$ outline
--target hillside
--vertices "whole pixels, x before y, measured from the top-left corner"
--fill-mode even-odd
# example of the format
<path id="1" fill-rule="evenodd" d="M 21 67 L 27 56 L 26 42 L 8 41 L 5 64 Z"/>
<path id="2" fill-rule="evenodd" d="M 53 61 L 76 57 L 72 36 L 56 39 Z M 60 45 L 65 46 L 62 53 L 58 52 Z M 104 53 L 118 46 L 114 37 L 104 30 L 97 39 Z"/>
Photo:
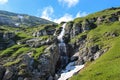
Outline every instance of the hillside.
<path id="1" fill-rule="evenodd" d="M 6 25 L 16 27 L 32 27 L 37 25 L 48 24 L 54 24 L 54 22 L 40 18 L 33 16 L 32 16 L 25 14 L 19 14 L 6 11 L 4 11 L 0 10 L 0 25 Z"/>
<path id="2" fill-rule="evenodd" d="M 103 22 L 98 26 L 94 29 L 89 31 L 86 33 L 88 37 L 87 38 L 86 40 L 90 42 L 85 45 L 89 46 L 92 45 L 96 45 L 96 44 L 100 46 L 102 48 L 101 50 L 105 48 L 110 48 L 106 51 L 105 51 L 103 55 L 99 58 L 94 61 L 89 61 L 85 64 L 85 68 L 81 70 L 78 74 L 71 78 L 70 80 L 119 80 L 120 78 L 120 68 L 119 70 L 120 64 L 119 66 L 120 62 L 120 52 L 119 54 L 120 50 L 119 48 L 120 46 L 120 22 L 116 21 L 114 16 L 115 23 L 113 20 L 110 21 L 110 23 L 108 19 L 106 18 L 113 19 L 110 17 L 115 14 L 120 13 L 120 9 L 118 8 L 110 8 L 112 9 L 103 10 L 105 11 L 98 12 L 94 14 L 88 15 L 85 19 L 97 17 L 102 16 L 100 17 L 106 16 L 105 21 L 103 18 Z M 79 18 L 77 19 L 74 20 L 76 21 L 80 20 Z M 120 19 L 120 16 L 118 16 L 118 19 Z"/>
<path id="3" fill-rule="evenodd" d="M 78 74 L 74 73 L 75 75 L 69 80 L 119 80 L 120 78 L 120 68 L 119 70 L 120 64 L 120 53 L 119 55 L 120 48 L 119 50 L 120 44 L 120 8 L 112 8 L 91 14 L 85 17 L 73 19 L 75 20 L 68 22 L 63 22 L 60 24 L 55 24 L 51 22 L 38 18 L 31 16 L 20 14 L 11 13 L 4 11 L 0 11 L 0 80 L 58 80 L 59 78 L 64 72 L 61 72 L 67 67 L 68 63 L 72 63 L 72 68 L 66 72 L 64 73 L 69 73 L 71 70 L 75 68 L 75 66 L 83 65 L 85 66 Z M 19 23 L 19 25 L 15 26 L 15 23 Z M 23 22 L 21 21 L 24 20 Z"/>

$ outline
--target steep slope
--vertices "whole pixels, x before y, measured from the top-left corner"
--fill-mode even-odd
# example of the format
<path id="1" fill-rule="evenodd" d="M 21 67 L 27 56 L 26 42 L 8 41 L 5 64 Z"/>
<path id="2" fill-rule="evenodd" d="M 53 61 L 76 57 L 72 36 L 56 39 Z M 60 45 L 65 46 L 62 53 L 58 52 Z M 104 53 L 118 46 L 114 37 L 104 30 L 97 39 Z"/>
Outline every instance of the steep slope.
<path id="1" fill-rule="evenodd" d="M 110 47 L 108 51 L 105 53 L 99 58 L 95 61 L 88 63 L 86 63 L 86 67 L 82 70 L 81 70 L 79 74 L 70 79 L 71 80 L 119 80 L 120 78 L 120 68 L 119 70 L 120 64 L 119 66 L 120 62 L 120 36 L 115 37 L 114 35 L 112 36 L 111 34 L 114 32 L 118 34 L 120 34 L 120 22 L 116 22 L 108 25 L 102 25 L 93 30 L 92 30 L 88 33 L 89 37 L 92 36 L 91 38 L 95 39 L 94 38 L 98 39 L 98 41 L 97 41 L 89 44 L 99 44 L 104 45 L 101 47 L 105 48 L 103 47 Z M 105 35 L 105 33 L 107 33 L 108 31 L 109 35 Z"/>
<path id="2" fill-rule="evenodd" d="M 70 80 L 119 80 L 120 78 L 120 68 L 119 70 L 120 64 L 120 57 L 119 50 L 120 52 L 119 46 L 120 48 L 120 8 L 111 8 L 109 9 L 103 10 L 103 11 L 92 14 L 89 15 L 83 18 L 79 18 L 75 19 L 73 23 L 81 23 L 85 25 L 85 26 L 82 26 L 83 30 L 82 28 L 82 33 L 76 35 L 74 39 L 73 37 L 70 41 L 71 44 L 77 44 L 79 52 L 80 57 L 81 57 L 79 61 L 82 59 L 82 62 L 85 61 L 85 68 L 81 70 L 78 74 L 71 78 Z M 84 28 L 83 27 L 86 27 L 86 29 Z M 86 36 L 86 38 L 83 37 Z M 82 41 L 84 40 L 85 42 Z M 84 23 L 83 22 L 84 20 Z"/>
<path id="3" fill-rule="evenodd" d="M 54 24 L 54 22 L 50 21 L 40 18 L 28 15 L 24 14 L 19 14 L 6 11 L 4 11 L 0 10 L 0 25 L 6 25 L 16 27 L 30 27 L 43 24 Z"/>

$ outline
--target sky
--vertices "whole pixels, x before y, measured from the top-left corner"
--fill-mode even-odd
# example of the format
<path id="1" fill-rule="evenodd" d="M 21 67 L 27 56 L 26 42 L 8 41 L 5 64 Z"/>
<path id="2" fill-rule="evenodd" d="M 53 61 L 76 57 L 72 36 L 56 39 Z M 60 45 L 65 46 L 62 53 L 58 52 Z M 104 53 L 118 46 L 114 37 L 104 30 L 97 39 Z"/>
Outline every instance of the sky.
<path id="1" fill-rule="evenodd" d="M 4 10 L 17 13 L 27 14 L 35 16 L 46 19 L 59 23 L 62 21 L 69 21 L 74 19 L 75 18 L 79 17 L 83 17 L 89 14 L 99 11 L 109 8 L 114 7 L 120 7 L 120 0 L 0 0 L 0 10 Z"/>

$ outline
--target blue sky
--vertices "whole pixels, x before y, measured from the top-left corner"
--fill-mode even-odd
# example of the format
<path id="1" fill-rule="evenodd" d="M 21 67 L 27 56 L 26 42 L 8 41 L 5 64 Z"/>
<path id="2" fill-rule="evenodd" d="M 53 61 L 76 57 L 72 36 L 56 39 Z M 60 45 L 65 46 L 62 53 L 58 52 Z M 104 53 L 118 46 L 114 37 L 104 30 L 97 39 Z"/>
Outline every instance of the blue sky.
<path id="1" fill-rule="evenodd" d="M 64 21 L 68 21 L 74 19 L 74 18 L 79 17 L 86 16 L 88 14 L 92 13 L 108 8 L 112 7 L 116 7 L 120 6 L 120 0 L 0 0 L 0 10 L 5 10 L 17 13 L 22 13 L 31 15 L 44 18 L 50 20 L 54 21 L 60 23 L 58 22 Z"/>

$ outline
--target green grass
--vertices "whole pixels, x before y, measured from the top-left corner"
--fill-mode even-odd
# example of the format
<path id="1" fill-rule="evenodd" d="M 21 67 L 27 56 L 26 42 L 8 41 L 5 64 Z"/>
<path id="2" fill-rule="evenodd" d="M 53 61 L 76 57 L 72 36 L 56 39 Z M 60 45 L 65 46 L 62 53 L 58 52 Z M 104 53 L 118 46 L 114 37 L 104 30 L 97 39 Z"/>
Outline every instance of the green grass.
<path id="1" fill-rule="evenodd" d="M 45 51 L 46 46 L 42 46 L 38 48 L 34 48 L 35 52 L 36 53 L 31 56 L 35 57 L 33 58 L 37 60 L 41 54 L 43 54 L 44 49 Z"/>
<path id="2" fill-rule="evenodd" d="M 120 35 L 120 22 L 114 22 L 116 23 L 105 24 L 101 25 L 96 28 L 92 30 L 88 33 L 88 37 L 87 40 L 91 40 L 91 42 L 87 44 L 89 45 L 87 46 L 96 45 L 94 44 L 102 45 L 102 48 L 110 47 L 108 51 L 105 53 L 99 58 L 97 60 L 90 63 L 86 65 L 86 67 L 79 72 L 80 73 L 76 75 L 71 78 L 70 80 L 120 80 L 120 36 L 117 36 L 115 37 L 111 35 L 113 33 Z M 106 36 L 105 33 L 107 33 L 105 32 L 110 33 L 110 35 Z"/>
<path id="3" fill-rule="evenodd" d="M 13 46 L 2 51 L 1 50 L 0 56 L 6 56 L 6 57 L 10 56 L 14 53 L 20 48 L 24 46 L 25 45 L 15 45 Z"/>
<path id="4" fill-rule="evenodd" d="M 16 52 L 11 56 L 16 57 L 21 54 L 28 52 L 30 49 L 29 47 L 22 47 L 16 51 Z"/>
<path id="5" fill-rule="evenodd" d="M 88 15 L 88 16 L 80 18 L 76 18 L 74 21 L 76 24 L 76 22 L 80 22 L 86 19 L 98 18 L 96 17 L 100 16 L 98 17 L 103 16 L 110 16 L 110 15 L 119 11 L 120 11 L 120 7 L 114 10 L 113 8 L 113 10 L 111 9 L 112 10 L 107 9 L 102 11 L 91 14 Z"/>
<path id="6" fill-rule="evenodd" d="M 120 48 L 119 50 L 120 46 L 120 36 L 119 38 L 113 39 L 113 41 L 111 45 L 112 46 L 108 52 L 104 54 L 97 60 L 93 62 L 88 66 L 83 69 L 80 73 L 72 78 L 70 79 L 73 80 L 120 80 L 120 64 L 119 66 L 120 62 Z"/>
<path id="7" fill-rule="evenodd" d="M 15 64 L 19 63 L 21 60 L 22 59 L 16 59 L 16 60 L 12 62 L 8 62 L 3 65 L 4 66 L 8 67 Z"/>
<path id="8" fill-rule="evenodd" d="M 82 36 L 86 35 L 89 31 L 85 32 L 84 32 L 76 36 L 70 40 L 70 43 L 74 43 L 79 40 Z"/>

